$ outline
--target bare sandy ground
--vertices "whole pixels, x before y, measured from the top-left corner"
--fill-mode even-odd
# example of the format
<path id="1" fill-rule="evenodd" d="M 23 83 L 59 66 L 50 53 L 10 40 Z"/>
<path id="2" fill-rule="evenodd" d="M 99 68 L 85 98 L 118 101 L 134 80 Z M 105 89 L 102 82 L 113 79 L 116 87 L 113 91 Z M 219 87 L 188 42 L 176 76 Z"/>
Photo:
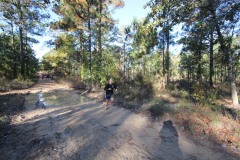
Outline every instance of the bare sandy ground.
<path id="1" fill-rule="evenodd" d="M 220 152 L 208 146 L 198 145 L 180 133 L 177 129 L 178 127 L 173 124 L 170 118 L 166 118 L 162 121 L 158 122 L 153 122 L 149 117 L 139 114 L 133 113 L 120 107 L 112 106 L 107 110 L 104 109 L 104 104 L 95 101 L 84 97 L 78 92 L 70 89 L 68 86 L 61 85 L 54 83 L 40 83 L 27 90 L 23 90 L 24 93 L 28 92 L 30 93 L 26 98 L 25 107 L 25 111 L 19 115 L 14 117 L 11 125 L 4 135 L 0 142 L 0 159 L 3 160 L 57 160 L 118 160 L 139 160 L 143 159 L 170 160 L 236 160 L 238 159 L 224 152 Z M 47 109 L 43 109 L 34 105 L 37 100 L 37 94 L 42 88 L 43 96 Z"/>

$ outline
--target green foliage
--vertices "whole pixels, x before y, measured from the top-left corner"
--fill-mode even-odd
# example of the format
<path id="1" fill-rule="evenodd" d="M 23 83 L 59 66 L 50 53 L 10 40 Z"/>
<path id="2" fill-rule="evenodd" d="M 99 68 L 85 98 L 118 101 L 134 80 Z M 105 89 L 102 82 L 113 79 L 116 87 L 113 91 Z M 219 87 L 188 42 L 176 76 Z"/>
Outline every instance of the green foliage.
<path id="1" fill-rule="evenodd" d="M 9 85 L 10 89 L 25 89 L 30 87 L 34 84 L 35 84 L 33 80 L 27 79 L 26 80 L 20 79 L 15 79 L 11 81 L 10 80 Z"/>
<path id="2" fill-rule="evenodd" d="M 52 50 L 49 54 L 44 55 L 41 64 L 42 69 L 61 77 L 70 76 L 77 77 L 85 83 L 89 85 L 96 84 L 102 86 L 106 83 L 109 76 L 111 76 L 115 79 L 118 79 L 118 69 L 117 67 L 118 63 L 116 57 L 119 53 L 114 53 L 114 55 L 110 49 L 104 49 L 102 52 L 102 56 L 101 67 L 99 67 L 99 59 L 98 55 L 94 54 L 92 56 L 93 61 L 92 66 L 92 72 L 89 71 L 88 51 L 84 50 L 81 54 L 81 59 L 79 62 L 78 55 L 78 49 L 76 45 L 77 39 L 71 34 L 63 34 L 57 38 L 55 42 L 56 46 L 56 50 Z"/>
<path id="3" fill-rule="evenodd" d="M 93 66 L 93 71 L 91 74 L 88 70 L 88 68 L 85 69 L 84 76 L 84 81 L 88 83 L 99 84 L 100 86 L 104 86 L 107 82 L 109 77 L 111 76 L 114 80 L 118 79 L 117 61 L 116 60 L 112 53 L 111 54 L 108 50 L 104 50 L 102 54 L 102 59 L 103 57 L 102 63 L 102 67 L 100 68 L 98 64 L 99 63 L 94 63 Z M 86 66 L 88 66 L 87 64 Z"/>
<path id="4" fill-rule="evenodd" d="M 47 71 L 49 72 L 53 72 L 58 76 L 63 76 L 70 75 L 73 69 L 74 70 L 75 70 L 77 63 L 77 52 L 75 48 L 75 44 L 76 38 L 70 34 L 62 34 L 55 40 L 56 48 L 56 50 L 53 50 L 49 53 L 43 56 L 43 59 L 41 63 L 42 69 Z"/>
<path id="5" fill-rule="evenodd" d="M 195 84 L 193 87 L 193 92 L 192 96 L 195 102 L 197 102 L 197 104 L 205 106 L 208 105 L 214 105 L 215 102 L 217 98 L 217 91 L 206 86 L 199 84 Z"/>
<path id="6" fill-rule="evenodd" d="M 7 53 L 6 48 L 11 48 L 11 54 L 12 52 L 11 59 L 13 64 L 11 65 L 11 69 L 8 73 L 13 75 L 4 75 L 8 78 L 18 78 L 18 72 L 20 72 L 22 77 L 27 78 L 34 75 L 32 72 L 35 72 L 36 64 L 36 58 L 32 55 L 34 54 L 29 43 L 37 43 L 37 40 L 28 35 L 36 35 L 40 36 L 43 34 L 43 30 L 42 26 L 44 25 L 44 19 L 48 19 L 50 16 L 45 10 L 47 7 L 47 3 L 41 0 L 31 1 L 26 0 L 18 1 L 14 1 L 12 0 L 6 1 L 5 0 L 0 2 L 0 9 L 2 17 L 5 22 L 6 26 L 2 28 L 5 32 L 6 31 L 8 36 L 11 37 L 11 45 L 5 46 L 4 52 Z M 6 62 L 8 64 L 12 62 L 7 62 Z M 20 68 L 20 70 L 17 69 Z M 34 68 L 34 70 L 31 69 Z"/>
<path id="7" fill-rule="evenodd" d="M 4 124 L 8 122 L 8 117 L 5 115 L 1 116 L 0 117 L 0 125 Z"/>
<path id="8" fill-rule="evenodd" d="M 20 48 L 20 39 L 16 37 L 19 36 L 17 34 L 11 35 L 8 34 L 10 33 L 4 32 L 0 34 L 0 69 L 0 75 L 1 77 L 5 77 L 7 79 L 12 79 L 20 77 L 20 67 L 21 65 L 19 56 L 20 54 L 18 48 Z M 27 78 L 32 78 L 36 75 L 38 67 L 38 59 L 36 59 L 33 49 L 31 49 L 30 45 L 27 45 L 24 54 L 25 52 L 25 64 L 26 74 Z M 15 37 L 14 42 L 12 40 L 12 36 L 14 36 Z"/>
<path id="9" fill-rule="evenodd" d="M 185 98 L 185 99 L 189 98 L 189 93 L 185 90 L 181 90 L 180 89 L 179 94 L 181 98 Z"/>
<path id="10" fill-rule="evenodd" d="M 226 107 L 222 105 L 212 105 L 210 106 L 213 112 L 222 113 L 222 112 Z"/>
<path id="11" fill-rule="evenodd" d="M 0 91 L 5 91 L 9 90 L 9 87 L 7 79 L 3 77 L 1 77 L 0 80 Z"/>
<path id="12" fill-rule="evenodd" d="M 66 32 L 62 35 L 58 36 L 54 43 L 56 50 L 43 57 L 42 68 L 54 73 L 58 76 L 69 76 L 78 77 L 80 80 L 89 85 L 97 85 L 101 86 L 107 82 L 107 77 L 111 76 L 115 78 L 118 77 L 119 70 L 117 69 L 118 63 L 115 59 L 114 54 L 118 54 L 120 51 L 116 53 L 117 47 L 108 44 L 117 40 L 116 36 L 118 32 L 114 26 L 109 10 L 115 8 L 120 8 L 124 5 L 123 1 L 94 1 L 64 1 L 57 1 L 54 6 L 54 12 L 61 16 L 60 20 L 51 24 L 52 29 L 60 29 Z"/>
<path id="13" fill-rule="evenodd" d="M 16 89 L 25 89 L 30 87 L 34 84 L 36 83 L 31 79 L 26 79 L 24 80 L 23 78 L 15 79 L 10 81 L 5 78 L 1 78 L 0 81 L 0 91 L 3 92 L 1 91 L 6 91 Z"/>

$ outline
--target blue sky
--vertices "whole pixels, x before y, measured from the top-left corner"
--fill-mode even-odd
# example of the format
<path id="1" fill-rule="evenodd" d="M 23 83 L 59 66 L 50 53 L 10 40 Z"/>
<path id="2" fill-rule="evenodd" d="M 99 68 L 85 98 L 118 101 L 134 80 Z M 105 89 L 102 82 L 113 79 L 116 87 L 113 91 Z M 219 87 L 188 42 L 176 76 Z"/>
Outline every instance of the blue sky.
<path id="1" fill-rule="evenodd" d="M 147 15 L 150 11 L 150 9 L 148 8 L 144 9 L 143 6 L 147 4 L 150 0 L 124 0 L 125 4 L 125 5 L 123 8 L 115 10 L 113 14 L 112 15 L 115 20 L 118 20 L 118 27 L 121 29 L 123 26 L 130 25 L 133 19 L 134 18 L 141 19 L 147 16 Z M 50 31 L 48 30 L 44 36 L 40 37 L 38 37 L 38 39 L 40 43 L 36 44 L 33 44 L 33 49 L 35 50 L 37 58 L 40 58 L 40 60 L 42 56 L 48 52 L 49 52 L 50 48 L 48 48 L 44 42 L 50 40 L 52 36 L 57 36 L 53 34 L 57 34 L 56 32 Z M 177 45 L 176 46 L 172 46 L 170 47 L 170 51 L 176 53 L 176 54 L 180 52 L 181 48 L 181 46 Z M 179 27 L 175 29 L 177 30 L 180 28 Z"/>
<path id="2" fill-rule="evenodd" d="M 150 0 L 124 0 L 125 4 L 125 6 L 123 8 L 116 10 L 114 14 L 112 15 L 114 19 L 119 20 L 119 26 L 123 26 L 130 25 L 134 17 L 138 19 L 145 18 L 150 11 L 150 9 L 148 8 L 144 9 L 143 6 L 147 4 Z"/>

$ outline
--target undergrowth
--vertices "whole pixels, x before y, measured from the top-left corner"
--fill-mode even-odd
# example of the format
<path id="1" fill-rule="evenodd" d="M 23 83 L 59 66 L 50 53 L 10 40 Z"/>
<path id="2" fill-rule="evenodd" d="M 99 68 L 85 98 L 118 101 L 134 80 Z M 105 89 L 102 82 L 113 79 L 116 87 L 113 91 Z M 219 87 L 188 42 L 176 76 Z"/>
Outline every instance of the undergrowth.
<path id="1" fill-rule="evenodd" d="M 25 95 L 26 94 L 7 94 L 5 95 L 0 95 L 0 127 L 6 124 L 10 123 L 10 116 L 17 114 L 20 112 L 24 109 Z"/>
<path id="2" fill-rule="evenodd" d="M 153 88 L 151 85 L 150 91 L 146 82 L 139 85 L 139 80 L 138 83 L 128 83 L 128 86 L 122 85 L 125 87 L 120 89 L 120 93 L 123 103 L 126 108 L 142 109 L 143 108 L 148 112 L 154 117 L 162 117 L 166 114 L 169 114 L 174 119 L 175 123 L 177 123 L 185 129 L 183 130 L 196 137 L 205 137 L 206 141 L 212 141 L 216 143 L 221 144 L 231 145 L 236 148 L 240 148 L 240 110 L 230 108 L 225 105 L 217 103 L 217 100 L 221 98 L 221 95 L 219 93 L 218 88 L 212 88 L 207 85 L 201 84 L 191 84 L 191 87 L 187 86 L 184 82 L 172 84 L 166 88 L 160 89 L 156 87 L 158 87 L 155 83 Z M 224 91 L 225 97 L 227 95 Z"/>
<path id="3" fill-rule="evenodd" d="M 27 80 L 20 79 L 8 80 L 4 78 L 0 78 L 0 92 L 1 92 L 17 89 L 24 89 L 28 88 L 32 86 L 36 83 L 36 81 L 29 79 L 25 79 Z"/>

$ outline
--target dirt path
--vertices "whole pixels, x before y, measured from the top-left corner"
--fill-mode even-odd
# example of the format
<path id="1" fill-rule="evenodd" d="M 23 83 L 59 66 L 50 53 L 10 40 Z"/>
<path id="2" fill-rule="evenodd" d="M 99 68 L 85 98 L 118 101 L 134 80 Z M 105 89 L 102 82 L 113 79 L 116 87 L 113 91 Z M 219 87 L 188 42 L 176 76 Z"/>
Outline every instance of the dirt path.
<path id="1" fill-rule="evenodd" d="M 219 152 L 209 147 L 205 146 L 197 145 L 193 142 L 180 134 L 180 133 L 169 118 L 161 122 L 153 122 L 147 117 L 140 114 L 136 114 L 122 108 L 112 106 L 109 110 L 104 110 L 102 104 L 81 96 L 79 92 L 70 89 L 66 86 L 61 86 L 55 83 L 39 83 L 30 89 L 21 91 L 30 93 L 26 99 L 25 106 L 26 108 L 24 112 L 17 116 L 15 116 L 9 129 L 0 140 L 0 160 L 23 159 L 31 160 L 35 159 L 64 160 L 68 159 L 85 160 L 90 160 L 94 159 L 99 160 L 137 160 L 143 159 L 172 160 L 238 160 L 224 152 Z M 37 94 L 42 88 L 43 92 L 43 97 L 47 107 L 46 111 L 40 107 L 36 108 L 34 105 L 37 100 Z"/>

